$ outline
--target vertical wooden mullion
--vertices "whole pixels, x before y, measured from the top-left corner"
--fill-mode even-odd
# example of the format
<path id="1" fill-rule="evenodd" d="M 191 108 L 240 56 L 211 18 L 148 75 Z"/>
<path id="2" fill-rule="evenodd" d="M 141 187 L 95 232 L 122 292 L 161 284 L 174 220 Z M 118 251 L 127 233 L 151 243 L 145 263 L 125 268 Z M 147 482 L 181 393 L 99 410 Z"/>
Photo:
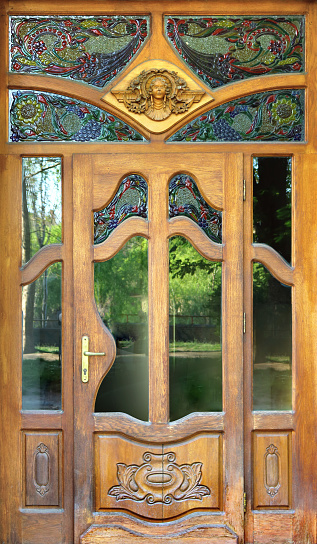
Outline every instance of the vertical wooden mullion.
<path id="1" fill-rule="evenodd" d="M 149 412 L 149 420 L 154 423 L 168 423 L 169 415 L 169 317 L 168 313 L 169 303 L 168 276 L 169 259 L 168 250 L 168 236 L 166 182 L 164 173 L 156 173 L 151 174 L 149 204 L 149 282 Z"/>
<path id="2" fill-rule="evenodd" d="M 226 161 L 224 194 L 225 200 L 224 227 L 223 302 L 223 409 L 225 413 L 224 452 L 225 482 L 224 480 L 225 498 L 224 510 L 227 514 L 229 523 L 234 527 L 236 532 L 242 536 L 244 527 L 243 500 L 243 361 L 243 260 L 243 154 L 227 154 Z"/>

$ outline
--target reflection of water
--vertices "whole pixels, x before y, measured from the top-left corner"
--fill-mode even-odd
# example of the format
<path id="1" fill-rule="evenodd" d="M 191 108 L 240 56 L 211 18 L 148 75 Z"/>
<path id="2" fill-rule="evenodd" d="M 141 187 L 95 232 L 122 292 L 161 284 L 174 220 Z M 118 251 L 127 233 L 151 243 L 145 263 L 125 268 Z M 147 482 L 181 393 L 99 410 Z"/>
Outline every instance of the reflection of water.
<path id="1" fill-rule="evenodd" d="M 222 362 L 221 351 L 214 352 L 176 352 L 171 354 L 170 361 L 170 420 L 172 421 L 183 417 L 193 412 L 209 412 L 222 411 Z"/>
<path id="2" fill-rule="evenodd" d="M 266 362 L 268 363 L 256 364 L 254 366 L 253 395 L 253 410 L 292 410 L 292 372 L 290 363 L 280 362 Z"/>
<path id="3" fill-rule="evenodd" d="M 52 353 L 33 353 L 31 354 L 25 354 L 23 360 L 23 369 L 22 406 L 23 410 L 61 410 L 61 365 L 59 355 Z"/>
<path id="4" fill-rule="evenodd" d="M 141 353 L 129 353 L 123 354 L 123 350 L 118 350 L 119 352 L 113 365 L 101 383 L 96 400 L 95 408 L 95 412 L 121 412 L 126 413 L 138 419 L 148 421 L 148 379 L 149 375 L 148 370 L 148 356 Z"/>

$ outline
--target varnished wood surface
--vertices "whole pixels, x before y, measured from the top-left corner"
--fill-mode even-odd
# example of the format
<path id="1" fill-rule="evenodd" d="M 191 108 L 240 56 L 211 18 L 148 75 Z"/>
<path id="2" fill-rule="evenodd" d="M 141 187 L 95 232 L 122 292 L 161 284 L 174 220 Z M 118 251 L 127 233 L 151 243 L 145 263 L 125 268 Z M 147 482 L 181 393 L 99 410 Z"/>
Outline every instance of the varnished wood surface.
<path id="1" fill-rule="evenodd" d="M 60 244 L 52 244 L 41 248 L 32 258 L 29 262 L 24 265 L 21 271 L 21 284 L 26 285 L 34 281 L 43 273 L 46 268 L 55 262 L 62 260 L 63 254 L 63 246 Z"/>
<path id="2" fill-rule="evenodd" d="M 246 314 L 246 333 L 244 337 L 244 468 L 247 509 L 245 520 L 245 542 L 261 544 L 310 543 L 316 541 L 316 504 L 317 500 L 315 455 L 317 355 L 315 347 L 316 325 L 315 239 L 317 221 L 315 211 L 316 193 L 314 181 L 316 174 L 317 123 L 315 119 L 317 92 L 316 71 L 317 67 L 316 2 L 291 0 L 287 4 L 287 14 L 306 13 L 306 74 L 291 74 L 246 80 L 212 91 L 216 105 L 253 92 L 292 87 L 308 88 L 306 99 L 306 143 L 248 143 L 166 144 L 164 140 L 181 125 L 176 124 L 168 134 L 152 136 L 151 143 L 45 143 L 41 142 L 7 143 L 7 115 L 0 127 L 2 152 L 9 156 L 1 171 L 0 232 L 2 246 L 0 283 L 1 347 L 2 379 L 0 383 L 2 411 L 0 443 L 1 453 L 0 475 L 1 497 L 5 506 L 0 513 L 0 540 L 8 544 L 12 542 L 57 544 L 73 542 L 72 450 L 73 376 L 73 248 L 72 155 L 83 153 L 125 155 L 138 155 L 138 162 L 149 153 L 156 153 L 159 164 L 165 156 L 213 153 L 243 153 L 248 196 L 244 206 L 244 310 Z M 21 412 L 21 372 L 20 295 L 19 284 L 32 282 L 52 261 L 40 255 L 20 272 L 20 196 L 21 170 L 20 155 L 56 155 L 63 155 L 64 207 L 63 211 L 64 237 L 57 260 L 63 259 L 63 413 L 47 414 Z M 293 349 L 293 413 L 252 412 L 252 260 L 262 262 L 279 281 L 293 286 L 294 330 Z M 228 442 L 224 441 L 224 462 L 229 471 L 225 488 L 237 498 L 238 489 L 243 489 L 239 479 L 241 459 L 229 459 L 242 449 L 241 443 L 233 440 L 234 425 L 229 418 L 239 422 L 239 397 L 242 393 L 241 379 L 235 375 L 224 379 L 227 395 L 232 390 L 233 402 L 225 395 L 226 414 L 198 415 L 178 422 L 140 426 L 128 418 L 114 415 L 106 419 L 97 415 L 92 416 L 93 398 L 86 399 L 82 385 L 76 397 L 75 407 L 79 417 L 87 417 L 85 434 L 78 433 L 75 459 L 79 477 L 76 486 L 78 505 L 93 509 L 88 491 L 93 472 L 88 441 L 94 432 L 114 432 L 118 429 L 141 440 L 150 440 L 152 430 L 156 444 L 161 436 L 170 442 L 195 435 L 196 430 L 228 432 Z M 293 155 L 294 172 L 293 225 L 293 269 L 272 252 L 252 245 L 251 155 Z M 63 431 L 63 511 L 30 508 L 19 511 L 23 496 L 20 478 L 22 453 L 21 430 Z M 252 434 L 266 432 L 292 432 L 292 512 L 253 510 L 253 463 Z M 7 77 L 7 47 L 8 26 L 5 20 L 0 37 L 3 52 L 1 74 L 3 87 L 34 89 L 65 94 L 102 107 L 100 97 L 104 92 L 76 82 L 41 76 L 11 74 Z M 128 0 L 109 2 L 102 7 L 108 13 L 152 13 L 152 37 L 161 40 L 162 13 L 206 15 L 206 3 L 195 0 L 176 4 L 170 0 L 142 2 Z M 3 13 L 56 15 L 87 14 L 87 2 L 79 0 L 75 3 L 58 0 L 53 5 L 44 0 L 2 2 Z M 75 365 L 76 387 L 80 380 L 79 336 L 92 324 L 98 332 L 94 349 L 99 349 L 98 341 L 114 354 L 114 348 L 91 304 L 86 305 L 85 296 L 92 297 L 92 284 L 77 304 L 84 318 L 83 326 L 75 331 Z M 238 14 L 280 15 L 286 9 L 284 3 L 265 0 L 261 3 L 218 0 L 213 6 L 213 15 Z M 79 268 L 88 262 L 110 258 L 124 243 L 129 221 L 123 225 L 121 236 L 113 235 L 110 254 L 104 244 L 92 249 L 91 217 L 86 225 L 90 249 L 74 262 L 76 281 L 84 285 L 86 278 Z M 104 512 L 93 518 L 88 515 L 82 531 L 91 523 L 119 525 L 119 542 L 132 530 L 147 532 L 147 523 L 112 513 L 108 517 Z M 160 534 L 162 542 L 166 542 L 166 532 L 195 525 L 183 517 L 172 525 L 150 528 L 149 534 Z M 183 224 L 183 233 L 203 255 L 208 249 L 196 228 L 189 229 Z M 207 257 L 234 262 L 238 249 L 219 248 L 210 250 Z M 241 520 L 225 501 L 226 514 L 217 516 L 218 524 L 232 523 L 240 532 Z M 136 66 L 142 59 L 157 58 L 159 46 L 148 43 L 130 66 Z M 95 205 L 103 206 L 105 195 L 101 170 L 96 177 Z M 238 351 L 229 343 L 226 370 L 231 372 L 240 361 Z M 236 542 L 236 538 L 228 529 L 216 527 L 216 541 Z M 84 536 L 88 543 L 104 541 L 105 535 L 97 526 Z M 159 56 L 168 55 L 169 60 L 180 63 L 176 54 L 165 40 Z M 121 117 L 148 138 L 149 134 L 122 112 Z M 234 191 L 227 183 L 224 199 L 212 202 L 222 210 L 226 205 L 226 192 Z M 5 91 L 1 96 L 2 113 L 9 110 Z M 229 275 L 226 280 L 229 293 L 235 288 L 235 280 Z M 92 384 L 96 389 L 100 375 L 92 368 Z M 90 4 L 89 14 L 100 14 L 100 5 Z M 179 223 L 169 222 L 169 235 L 179 230 Z M 76 170 L 78 179 L 93 172 L 86 165 L 83 172 Z M 112 195 L 111 163 L 106 184 Z M 101 375 L 111 364 L 100 361 Z M 237 176 L 237 171 L 231 164 L 229 178 Z M 194 78 L 190 69 L 182 63 L 184 71 Z M 211 203 L 215 196 L 202 193 Z M 147 228 L 140 227 L 141 234 L 147 237 Z M 198 522 L 211 523 L 207 515 Z M 82 241 L 74 243 L 79 253 Z M 239 305 L 237 301 L 231 311 L 236 312 Z M 110 111 L 116 115 L 120 111 L 113 107 Z M 111 540 L 115 539 L 115 532 L 110 533 Z M 231 224 L 231 234 L 237 232 Z M 235 331 L 232 322 L 228 330 Z M 123 78 L 124 70 L 116 81 Z"/>

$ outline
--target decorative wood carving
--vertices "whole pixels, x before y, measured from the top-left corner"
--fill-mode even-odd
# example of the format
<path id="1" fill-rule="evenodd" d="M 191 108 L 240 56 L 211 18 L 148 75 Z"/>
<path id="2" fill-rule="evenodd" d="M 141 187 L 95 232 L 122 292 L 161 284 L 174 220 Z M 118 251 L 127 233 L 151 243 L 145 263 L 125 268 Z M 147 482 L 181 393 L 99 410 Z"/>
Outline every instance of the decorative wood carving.
<path id="1" fill-rule="evenodd" d="M 123 115 L 127 116 L 149 131 L 156 134 L 165 132 L 190 114 L 214 101 L 213 97 L 199 86 L 196 81 L 179 67 L 168 61 L 159 59 L 153 59 L 140 64 L 127 73 L 125 77 L 102 97 L 104 101 L 119 110 Z"/>
<path id="2" fill-rule="evenodd" d="M 145 500 L 148 504 L 160 503 L 171 504 L 173 500 L 180 501 L 191 499 L 202 500 L 203 496 L 210 495 L 210 489 L 204 485 L 199 485 L 202 478 L 202 463 L 183 464 L 179 466 L 176 462 L 176 456 L 172 451 L 165 454 L 156 454 L 147 452 L 142 455 L 145 463 L 141 465 L 127 465 L 123 463 L 117 463 L 117 477 L 120 485 L 111 487 L 108 494 L 116 497 L 116 501 L 130 499 L 137 501 L 141 501 Z"/>
<path id="3" fill-rule="evenodd" d="M 33 472 L 34 481 L 34 485 L 36 490 L 39 495 L 43 496 L 49 491 L 50 487 L 50 460 L 49 449 L 44 443 L 40 443 L 36 449 L 34 453 Z"/>
<path id="4" fill-rule="evenodd" d="M 264 456 L 264 483 L 267 493 L 273 498 L 278 492 L 281 485 L 280 482 L 279 467 L 280 461 L 279 457 L 278 448 L 274 444 L 270 444 L 266 449 L 266 452 Z"/>
<path id="5" fill-rule="evenodd" d="M 161 121 L 168 118 L 172 113 L 177 114 L 187 112 L 194 102 L 199 102 L 205 93 L 198 90 L 192 91 L 181 77 L 174 71 L 170 71 L 162 68 L 158 69 L 144 70 L 133 80 L 125 91 L 112 91 L 119 102 L 123 103 L 128 110 L 138 114 L 145 114 L 147 117 L 156 121 Z"/>

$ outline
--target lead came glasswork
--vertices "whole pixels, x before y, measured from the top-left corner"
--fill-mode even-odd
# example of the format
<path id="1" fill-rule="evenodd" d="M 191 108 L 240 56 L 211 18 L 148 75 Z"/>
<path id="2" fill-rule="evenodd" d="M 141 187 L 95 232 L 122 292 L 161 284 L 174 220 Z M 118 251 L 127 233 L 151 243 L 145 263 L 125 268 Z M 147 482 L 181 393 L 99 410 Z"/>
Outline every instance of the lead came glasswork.
<path id="1" fill-rule="evenodd" d="M 180 216 L 184 216 L 189 218 L 199 225 L 199 226 L 211 240 L 217 243 L 222 243 L 222 216 L 221 212 L 214 209 L 208 205 L 201 195 L 196 184 L 192 178 L 185 174 L 178 174 L 171 179 L 169 186 L 169 218 Z"/>
<path id="2" fill-rule="evenodd" d="M 116 194 L 112 201 L 103 209 L 94 213 L 94 244 L 99 244 L 106 240 L 118 225 L 130 217 L 142 217 L 147 219 L 148 215 L 147 203 L 148 195 L 148 189 L 146 181 L 140 175 L 132 174 L 122 181 Z"/>
<path id="3" fill-rule="evenodd" d="M 304 16 L 297 15 L 285 17 L 278 16 L 244 17 L 188 17 L 165 17 L 165 32 L 168 40 L 182 58 L 194 71 L 197 76 L 206 84 L 213 88 L 237 81 L 266 74 L 280 74 L 303 71 L 304 67 L 304 50 L 305 20 Z"/>
<path id="4" fill-rule="evenodd" d="M 213 141 L 223 142 L 266 141 L 305 141 L 305 92 L 302 88 L 295 90 L 279 90 L 262 93 L 258 93 L 225 103 L 201 115 L 182 128 L 169 138 L 168 142 L 206 142 Z"/>
<path id="5" fill-rule="evenodd" d="M 54 93 L 44 93 L 37 91 L 10 91 L 10 137 L 12 141 L 74 141 L 78 142 L 95 141 L 145 141 L 144 137 L 120 119 L 97 107 L 81 101 Z"/>
<path id="6" fill-rule="evenodd" d="M 34 16 L 28 17 L 16 16 L 10 18 L 11 37 L 10 50 L 11 71 L 16 72 L 59 76 L 84 82 L 98 87 L 102 87 L 113 79 L 132 59 L 147 38 L 149 29 L 149 17 L 111 16 L 104 15 L 99 17 L 44 17 Z"/>

